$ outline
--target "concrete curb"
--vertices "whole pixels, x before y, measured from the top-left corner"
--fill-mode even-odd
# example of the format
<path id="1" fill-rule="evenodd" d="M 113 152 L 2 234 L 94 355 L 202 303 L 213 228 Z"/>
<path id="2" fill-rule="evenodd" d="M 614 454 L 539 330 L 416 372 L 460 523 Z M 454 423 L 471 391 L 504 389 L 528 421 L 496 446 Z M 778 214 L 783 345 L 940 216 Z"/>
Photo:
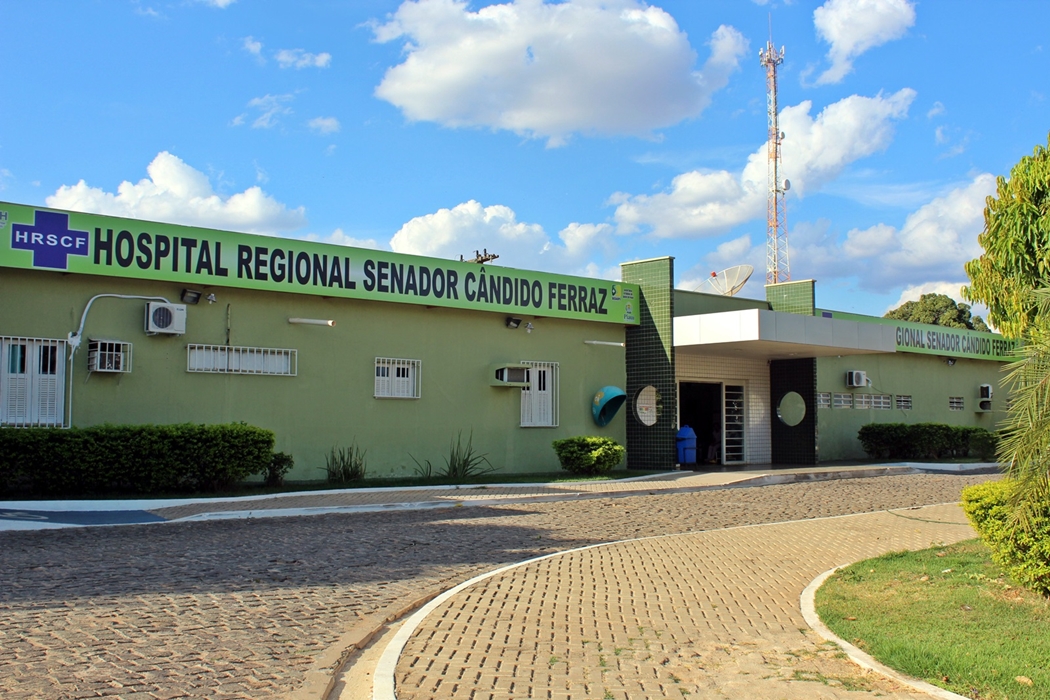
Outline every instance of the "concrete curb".
<path id="1" fill-rule="evenodd" d="M 969 700 L 964 696 L 959 695 L 921 680 L 900 673 L 879 662 L 868 654 L 831 632 L 820 619 L 815 610 L 815 593 L 831 575 L 848 564 L 844 564 L 822 573 L 805 588 L 800 597 L 800 605 L 803 616 L 808 625 L 821 637 L 840 646 L 854 663 L 865 669 L 869 670 L 916 690 L 943 700 Z"/>

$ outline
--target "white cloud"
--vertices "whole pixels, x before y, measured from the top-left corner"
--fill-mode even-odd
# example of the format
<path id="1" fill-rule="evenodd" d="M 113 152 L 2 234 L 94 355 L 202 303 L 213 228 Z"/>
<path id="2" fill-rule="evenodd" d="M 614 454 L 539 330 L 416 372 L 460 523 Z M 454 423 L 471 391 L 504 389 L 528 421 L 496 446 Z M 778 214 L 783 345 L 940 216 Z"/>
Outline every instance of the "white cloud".
<path id="1" fill-rule="evenodd" d="M 606 224 L 586 224 L 572 223 L 560 232 L 557 241 L 553 241 L 539 224 L 518 221 L 516 214 L 511 208 L 501 205 L 484 206 L 476 201 L 472 200 L 456 206 L 414 218 L 405 224 L 390 240 L 390 248 L 396 252 L 454 259 L 472 257 L 475 251 L 487 250 L 500 256 L 496 264 L 525 269 L 542 269 L 593 275 L 603 273 L 597 263 L 589 259 L 598 253 L 615 254 L 613 226 Z"/>
<path id="2" fill-rule="evenodd" d="M 384 249 L 374 238 L 362 239 L 356 238 L 349 236 L 341 229 L 337 227 L 329 236 L 322 237 L 317 234 L 310 234 L 303 236 L 303 240 L 333 244 L 359 248 L 378 249 Z"/>
<path id="3" fill-rule="evenodd" d="M 260 62 L 264 62 L 265 60 L 262 55 L 263 44 L 255 39 L 251 36 L 248 36 L 243 39 L 242 45 L 243 49 L 257 58 Z"/>
<path id="4" fill-rule="evenodd" d="M 320 68 L 325 68 L 329 66 L 331 61 L 331 54 L 324 52 L 317 54 L 309 53 L 297 48 L 298 49 L 282 49 L 276 52 L 275 57 L 281 68 L 293 68 L 300 69 L 313 67 Z"/>
<path id="5" fill-rule="evenodd" d="M 832 65 L 816 79 L 816 84 L 838 83 L 853 70 L 853 60 L 870 49 L 902 37 L 915 21 L 915 6 L 908 0 L 828 0 L 814 11 L 814 22 L 818 35 L 831 45 L 827 57 Z"/>
<path id="6" fill-rule="evenodd" d="M 308 127 L 323 135 L 328 134 L 335 133 L 339 131 L 341 127 L 340 123 L 336 117 L 317 117 L 308 121 Z"/>
<path id="7" fill-rule="evenodd" d="M 698 56 L 670 14 L 637 0 L 568 0 L 556 4 L 537 0 L 516 0 L 471 11 L 463 0 L 405 0 L 387 23 L 373 27 L 377 42 L 404 40 L 405 60 L 388 69 L 375 94 L 400 108 L 410 121 L 432 121 L 449 127 L 489 127 L 547 140 L 550 146 L 562 145 L 573 133 L 645 135 L 699 114 L 709 103 L 713 93 L 725 86 L 747 48 L 747 40 L 734 28 L 721 25 L 709 40 L 710 56 L 700 72 L 693 68 Z"/>
<path id="8" fill-rule="evenodd" d="M 908 286 L 902 292 L 897 302 L 887 307 L 886 312 L 893 310 L 910 301 L 918 301 L 923 294 L 942 294 L 950 297 L 957 302 L 967 303 L 961 293 L 961 288 L 966 282 L 957 282 L 937 281 Z"/>
<path id="9" fill-rule="evenodd" d="M 272 95 L 268 94 L 262 97 L 253 98 L 248 102 L 247 106 L 258 111 L 259 115 L 252 123 L 252 128 L 271 128 L 279 124 L 280 116 L 292 113 L 292 109 L 287 106 L 294 98 L 293 94 Z M 239 115 L 232 120 L 231 125 L 238 126 L 245 122 L 245 115 Z"/>
<path id="10" fill-rule="evenodd" d="M 297 229 L 306 223 L 304 207 L 292 209 L 274 199 L 257 186 L 229 196 L 222 196 L 214 192 L 207 176 L 166 151 L 158 154 L 147 168 L 148 178 L 135 183 L 123 181 L 114 194 L 89 185 L 83 180 L 74 185 L 63 185 L 52 195 L 46 198 L 47 205 L 55 208 L 154 221 L 273 235 Z"/>
<path id="11" fill-rule="evenodd" d="M 237 0 L 197 0 L 203 3 L 220 9 L 224 9 L 234 3 Z"/>
<path id="12" fill-rule="evenodd" d="M 795 196 L 803 196 L 808 191 L 815 191 L 834 178 L 850 163 L 886 148 L 894 137 L 893 121 L 905 117 L 916 93 L 906 88 L 888 96 L 865 97 L 853 95 L 828 106 L 815 117 L 810 116 L 811 101 L 782 109 L 779 123 L 785 134 L 782 151 L 784 166 Z M 621 234 L 648 228 L 656 237 L 699 237 L 717 235 L 737 225 L 764 215 L 767 189 L 767 156 L 764 144 L 749 156 L 741 174 L 726 171 L 692 171 L 675 176 L 669 190 L 651 195 L 613 194 L 609 203 L 618 205 L 614 216 Z"/>
<path id="13" fill-rule="evenodd" d="M 936 116 L 946 113 L 946 109 L 940 101 L 936 101 L 927 113 L 927 118 L 931 119 Z"/>

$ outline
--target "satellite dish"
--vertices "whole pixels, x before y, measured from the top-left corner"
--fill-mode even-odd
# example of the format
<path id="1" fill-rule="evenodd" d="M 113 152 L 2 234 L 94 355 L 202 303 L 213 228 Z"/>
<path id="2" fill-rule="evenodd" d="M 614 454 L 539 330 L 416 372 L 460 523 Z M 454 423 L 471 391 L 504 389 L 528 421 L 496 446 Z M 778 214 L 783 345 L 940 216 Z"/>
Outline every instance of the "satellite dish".
<path id="1" fill-rule="evenodd" d="M 787 179 L 785 179 L 783 185 L 783 189 L 785 192 L 790 190 L 790 181 Z"/>
<path id="2" fill-rule="evenodd" d="M 724 296 L 732 296 L 739 292 L 747 282 L 754 270 L 752 265 L 745 264 L 734 266 L 720 272 L 712 272 L 710 277 L 696 287 L 695 291 Z"/>

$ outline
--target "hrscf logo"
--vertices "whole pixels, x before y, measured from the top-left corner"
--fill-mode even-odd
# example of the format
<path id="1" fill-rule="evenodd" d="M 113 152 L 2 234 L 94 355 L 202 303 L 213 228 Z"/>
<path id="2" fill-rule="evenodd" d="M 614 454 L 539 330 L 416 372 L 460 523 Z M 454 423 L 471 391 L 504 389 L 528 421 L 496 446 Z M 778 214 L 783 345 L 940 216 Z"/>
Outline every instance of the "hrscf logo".
<path id="1" fill-rule="evenodd" d="M 11 248 L 33 251 L 33 267 L 67 270 L 67 255 L 88 255 L 88 231 L 69 230 L 68 214 L 42 211 L 36 211 L 34 224 L 13 224 L 11 228 Z"/>
<path id="2" fill-rule="evenodd" d="M 633 307 L 631 303 L 626 303 L 624 306 L 624 314 L 623 321 L 634 321 Z"/>

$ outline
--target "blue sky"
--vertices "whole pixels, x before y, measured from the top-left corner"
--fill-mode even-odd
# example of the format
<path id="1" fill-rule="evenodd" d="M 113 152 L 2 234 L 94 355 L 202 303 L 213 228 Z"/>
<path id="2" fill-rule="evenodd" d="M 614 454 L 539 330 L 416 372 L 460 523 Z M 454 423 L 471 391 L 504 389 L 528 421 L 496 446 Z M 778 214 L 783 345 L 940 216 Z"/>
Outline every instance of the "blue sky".
<path id="1" fill-rule="evenodd" d="M 756 273 L 742 294 L 761 298 L 765 258 L 765 74 L 756 55 L 768 39 L 771 16 L 775 43 L 787 47 L 779 81 L 785 175 L 793 182 L 787 206 L 792 279 L 816 278 L 819 306 L 876 315 L 923 291 L 956 292 L 965 279 L 962 263 L 978 255 L 984 198 L 994 192 L 994 179 L 1048 138 L 1050 116 L 1046 2 L 839 0 L 807 2 L 585 0 L 489 2 L 415 1 L 99 0 L 76 2 L 1 0 L 0 85 L 7 101 L 0 115 L 0 200 L 379 248 L 451 258 L 487 247 L 509 266 L 614 278 L 620 261 L 673 254 L 680 287 L 692 288 L 712 271 L 742 262 L 755 265 Z"/>

